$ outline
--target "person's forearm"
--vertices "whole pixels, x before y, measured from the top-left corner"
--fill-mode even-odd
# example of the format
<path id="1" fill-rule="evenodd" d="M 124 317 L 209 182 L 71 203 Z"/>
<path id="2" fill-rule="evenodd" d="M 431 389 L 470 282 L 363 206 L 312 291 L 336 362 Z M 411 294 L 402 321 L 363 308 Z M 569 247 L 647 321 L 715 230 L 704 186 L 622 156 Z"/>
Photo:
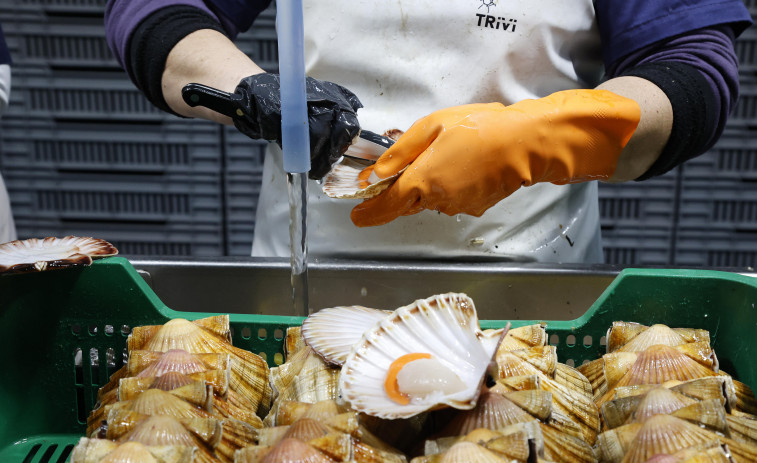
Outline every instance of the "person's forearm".
<path id="1" fill-rule="evenodd" d="M 634 134 L 620 156 L 615 173 L 608 181 L 613 182 L 620 182 L 633 180 L 644 174 L 660 155 L 665 147 L 671 132 L 673 117 L 672 105 L 663 91 L 650 81 L 636 77 L 624 76 L 607 80 L 596 88 L 612 91 L 617 94 L 634 100 L 639 104 L 641 111 L 641 116 L 639 124 Z"/>
<path id="2" fill-rule="evenodd" d="M 265 72 L 224 35 L 214 30 L 204 29 L 189 34 L 176 44 L 168 56 L 162 78 L 162 89 L 164 98 L 171 109 L 177 113 L 185 116 L 202 118 L 226 124 L 231 124 L 231 119 L 207 108 L 188 106 L 181 97 L 181 90 L 187 83 L 199 83 L 232 93 L 241 79 L 248 76 Z"/>

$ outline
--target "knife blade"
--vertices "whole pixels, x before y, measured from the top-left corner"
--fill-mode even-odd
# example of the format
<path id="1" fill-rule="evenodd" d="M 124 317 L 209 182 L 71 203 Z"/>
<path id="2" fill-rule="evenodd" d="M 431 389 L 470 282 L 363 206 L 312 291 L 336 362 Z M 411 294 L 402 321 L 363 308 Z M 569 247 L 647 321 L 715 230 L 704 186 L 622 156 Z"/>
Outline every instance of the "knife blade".
<path id="1" fill-rule="evenodd" d="M 375 163 L 378 158 L 390 147 L 394 144 L 395 140 L 367 130 L 361 130 L 359 135 L 347 149 L 343 156 L 365 160 Z"/>

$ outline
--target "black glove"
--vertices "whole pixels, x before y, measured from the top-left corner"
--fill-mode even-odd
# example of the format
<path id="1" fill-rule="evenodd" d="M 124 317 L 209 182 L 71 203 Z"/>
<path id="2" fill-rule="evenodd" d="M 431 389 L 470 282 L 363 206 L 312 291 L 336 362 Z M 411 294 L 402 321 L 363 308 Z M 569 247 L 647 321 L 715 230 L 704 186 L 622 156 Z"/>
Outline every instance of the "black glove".
<path id="1" fill-rule="evenodd" d="M 309 173 L 309 178 L 318 180 L 327 174 L 333 164 L 345 151 L 361 130 L 355 113 L 362 105 L 357 97 L 344 87 L 328 81 L 320 81 L 307 76 L 306 87 L 310 140 L 311 169 Z M 237 87 L 231 98 L 245 114 L 233 116 L 233 121 L 238 130 L 253 139 L 263 139 L 275 141 L 281 146 L 281 119 L 280 78 L 278 74 L 265 73 L 244 78 Z"/>

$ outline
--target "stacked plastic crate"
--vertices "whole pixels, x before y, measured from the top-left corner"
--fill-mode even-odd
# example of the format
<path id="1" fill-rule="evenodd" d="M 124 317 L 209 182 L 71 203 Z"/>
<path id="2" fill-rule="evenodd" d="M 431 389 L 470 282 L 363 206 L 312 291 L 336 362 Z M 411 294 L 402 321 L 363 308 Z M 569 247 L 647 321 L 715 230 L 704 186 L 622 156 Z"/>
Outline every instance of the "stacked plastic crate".
<path id="1" fill-rule="evenodd" d="M 684 165 L 678 229 L 674 264 L 734 267 L 757 266 L 757 30 L 753 25 L 743 33 L 736 43 L 736 50 L 740 65 L 740 99 L 732 113 L 725 132 L 715 146 L 706 154 Z M 753 18 L 757 18 L 757 0 L 746 0 Z"/>
<path id="2" fill-rule="evenodd" d="M 227 254 L 249 254 L 257 192 L 255 185 L 240 184 L 259 181 L 260 157 L 252 147 L 240 155 L 240 162 L 228 162 L 224 155 L 227 146 L 222 127 L 208 122 L 182 119 L 159 112 L 134 88 L 111 54 L 106 44 L 102 17 L 106 0 L 17 0 L 0 2 L 0 17 L 14 61 L 11 104 L 1 121 L 0 165 L 9 190 L 20 238 L 70 234 L 98 236 L 114 242 L 125 255 L 215 256 Z M 230 242 L 246 241 L 248 246 L 231 249 Z"/>

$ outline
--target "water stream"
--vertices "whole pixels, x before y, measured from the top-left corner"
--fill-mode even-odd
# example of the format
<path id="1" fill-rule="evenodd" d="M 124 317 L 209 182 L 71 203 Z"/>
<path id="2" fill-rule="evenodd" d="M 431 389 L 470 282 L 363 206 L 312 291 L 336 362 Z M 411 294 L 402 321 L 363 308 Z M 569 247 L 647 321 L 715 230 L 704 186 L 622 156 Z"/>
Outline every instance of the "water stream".
<path id="1" fill-rule="evenodd" d="M 306 224 L 307 214 L 307 186 L 308 182 L 307 173 L 287 173 L 287 181 L 290 212 L 290 234 L 292 298 L 295 316 L 309 316 L 308 293 L 307 260 L 307 228 Z"/>

